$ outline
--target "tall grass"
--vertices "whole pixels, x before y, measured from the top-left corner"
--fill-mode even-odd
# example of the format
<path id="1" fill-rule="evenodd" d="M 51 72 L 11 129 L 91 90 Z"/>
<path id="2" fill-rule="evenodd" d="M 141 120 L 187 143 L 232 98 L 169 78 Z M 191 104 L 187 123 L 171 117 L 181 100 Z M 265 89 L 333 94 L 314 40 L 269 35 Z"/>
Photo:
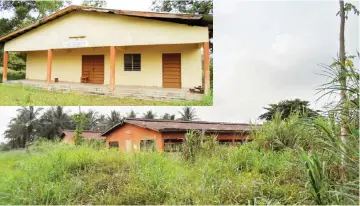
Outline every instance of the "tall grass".
<path id="1" fill-rule="evenodd" d="M 84 145 L 76 146 L 59 143 L 43 142 L 32 146 L 27 151 L 7 152 L 0 153 L 0 168 L 5 167 L 0 178 L 0 204 L 142 204 L 267 204 L 271 203 L 284 204 L 308 203 L 309 195 L 303 183 L 306 177 L 299 162 L 299 158 L 290 150 L 279 152 L 270 151 L 266 153 L 254 149 L 254 145 L 250 143 L 239 148 L 216 146 L 208 150 L 205 142 L 201 153 L 198 153 L 194 162 L 187 161 L 183 156 L 171 153 L 151 152 L 144 152 L 129 154 L 103 149 L 94 149 Z"/>
<path id="2" fill-rule="evenodd" d="M 290 115 L 287 119 L 282 120 L 280 112 L 277 112 L 271 121 L 265 122 L 261 127 L 257 127 L 251 134 L 251 138 L 255 140 L 259 147 L 261 147 L 265 150 L 269 150 L 280 151 L 287 148 L 291 148 L 294 149 L 300 146 L 301 147 L 308 149 L 314 145 L 311 144 L 312 140 L 311 139 L 314 134 L 311 130 L 309 130 L 310 127 L 305 124 L 308 120 L 304 118 L 300 118 L 299 114 L 297 113 Z"/>

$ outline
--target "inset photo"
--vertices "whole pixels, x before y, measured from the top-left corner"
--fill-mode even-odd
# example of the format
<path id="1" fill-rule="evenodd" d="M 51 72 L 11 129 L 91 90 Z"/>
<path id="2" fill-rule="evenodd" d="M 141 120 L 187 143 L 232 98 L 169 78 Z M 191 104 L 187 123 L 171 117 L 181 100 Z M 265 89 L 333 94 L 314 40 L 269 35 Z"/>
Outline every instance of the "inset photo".
<path id="1" fill-rule="evenodd" d="M 1 16 L 2 22 L 0 32 L 1 56 L 0 105 L 101 105 L 122 106 L 137 105 L 141 106 L 154 105 L 213 106 L 212 87 L 212 63 L 213 9 L 212 2 L 198 6 L 183 2 L 179 2 L 169 7 L 164 1 L 77 1 L 26 1 L 19 3 L 15 1 L 1 1 Z"/>

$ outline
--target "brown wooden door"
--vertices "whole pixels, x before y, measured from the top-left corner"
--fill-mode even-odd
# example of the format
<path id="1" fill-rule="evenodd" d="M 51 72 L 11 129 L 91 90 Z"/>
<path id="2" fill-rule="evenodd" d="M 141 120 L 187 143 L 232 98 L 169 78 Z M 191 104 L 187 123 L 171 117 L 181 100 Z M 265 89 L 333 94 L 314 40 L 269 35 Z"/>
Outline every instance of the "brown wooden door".
<path id="1" fill-rule="evenodd" d="M 104 55 L 83 55 L 82 58 L 82 77 L 87 77 L 89 83 L 98 84 L 103 84 L 104 82 Z"/>
<path id="2" fill-rule="evenodd" d="M 181 56 L 180 52 L 175 54 L 164 54 L 162 55 L 163 75 L 163 88 L 181 88 Z"/>

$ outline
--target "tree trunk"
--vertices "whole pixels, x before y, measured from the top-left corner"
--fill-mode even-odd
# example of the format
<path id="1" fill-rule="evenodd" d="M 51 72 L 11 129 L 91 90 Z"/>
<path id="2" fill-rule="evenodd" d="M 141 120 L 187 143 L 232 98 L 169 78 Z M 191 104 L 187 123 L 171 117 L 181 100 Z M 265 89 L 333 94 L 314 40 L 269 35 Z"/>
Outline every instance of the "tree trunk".
<path id="1" fill-rule="evenodd" d="M 340 12 L 339 10 L 340 18 L 340 38 L 339 36 L 340 44 L 339 53 L 340 67 L 339 78 L 341 90 L 340 97 L 340 118 L 341 116 L 340 125 L 340 139 L 344 144 L 345 145 L 347 141 L 347 130 L 346 126 L 347 122 L 347 107 L 346 103 L 347 99 L 346 94 L 346 81 L 345 54 L 345 39 L 344 35 L 345 29 L 345 19 L 344 2 L 345 1 L 341 0 L 339 1 L 340 7 Z M 344 146 L 342 148 L 343 152 L 341 155 L 341 164 L 344 168 L 345 164 L 345 156 L 346 150 Z M 346 176 L 342 175 L 342 178 L 344 182 L 345 180 Z"/>
<path id="2" fill-rule="evenodd" d="M 345 73 L 345 39 L 344 35 L 345 29 L 345 20 L 344 1 L 342 0 L 339 1 L 340 7 L 340 13 L 339 11 L 341 21 L 340 22 L 340 40 L 339 57 L 341 65 L 340 75 L 341 95 L 341 113 L 340 134 L 340 138 L 343 143 L 346 143 L 347 130 L 346 127 L 346 116 L 347 118 L 346 109 L 346 77 L 344 73 Z"/>

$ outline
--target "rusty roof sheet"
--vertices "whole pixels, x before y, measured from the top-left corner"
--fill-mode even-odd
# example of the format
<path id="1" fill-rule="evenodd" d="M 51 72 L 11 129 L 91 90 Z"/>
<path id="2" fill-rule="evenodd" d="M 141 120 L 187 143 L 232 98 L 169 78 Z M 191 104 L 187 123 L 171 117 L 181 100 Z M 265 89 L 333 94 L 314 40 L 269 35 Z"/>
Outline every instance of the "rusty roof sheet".
<path id="1" fill-rule="evenodd" d="M 251 132 L 252 128 L 250 124 L 244 124 L 232 123 L 218 122 L 196 121 L 190 121 L 168 120 L 153 120 L 147 119 L 125 118 L 122 122 L 107 130 L 101 135 L 105 136 L 111 133 L 119 128 L 126 123 L 134 125 L 156 131 L 161 132 L 186 132 L 190 130 L 203 130 L 208 132 L 225 133 L 246 133 Z"/>
<path id="2" fill-rule="evenodd" d="M 130 16 L 144 18 L 152 19 L 171 22 L 191 25 L 209 27 L 209 34 L 212 38 L 213 22 L 213 15 L 205 15 L 183 14 L 178 14 L 159 12 L 132 11 L 128 10 L 119 10 L 102 8 L 98 8 L 85 6 L 71 5 L 48 16 L 31 25 L 21 28 L 15 31 L 0 37 L 0 43 L 4 43 L 23 34 L 44 24 L 74 11 L 95 12 L 101 13 L 105 13 Z"/>
<path id="3" fill-rule="evenodd" d="M 105 137 L 101 136 L 102 132 L 87 131 L 83 131 L 82 136 L 83 134 L 84 139 L 96 139 L 105 140 Z M 62 139 L 64 136 L 72 137 L 71 138 L 75 135 L 75 131 L 73 130 L 64 130 L 62 135 L 61 136 Z"/>

